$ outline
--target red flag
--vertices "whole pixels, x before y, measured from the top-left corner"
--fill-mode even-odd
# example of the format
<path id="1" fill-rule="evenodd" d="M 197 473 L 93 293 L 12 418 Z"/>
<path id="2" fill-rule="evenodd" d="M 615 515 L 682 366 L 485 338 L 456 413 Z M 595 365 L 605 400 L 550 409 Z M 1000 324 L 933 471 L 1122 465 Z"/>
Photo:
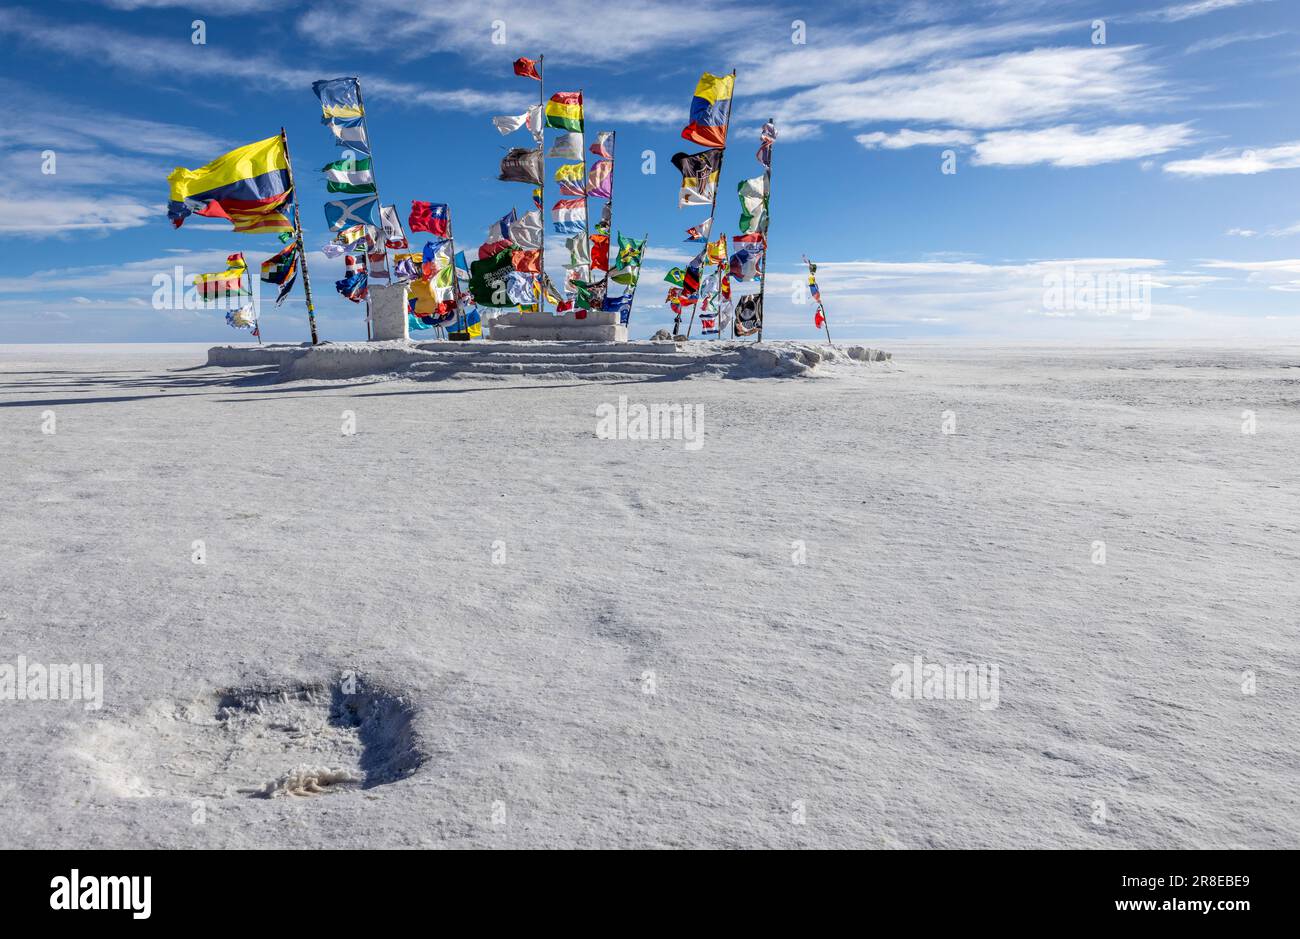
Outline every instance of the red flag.
<path id="1" fill-rule="evenodd" d="M 450 232 L 448 208 L 446 204 L 437 204 L 412 200 L 408 223 L 410 231 L 415 232 L 422 231 L 431 233 L 439 237 L 448 237 Z"/>
<path id="2" fill-rule="evenodd" d="M 540 81 L 542 77 L 537 69 L 537 63 L 533 60 L 527 58 L 521 57 L 513 63 L 514 72 L 517 76 L 531 78 Z"/>
<path id="3" fill-rule="evenodd" d="M 480 261 L 492 257 L 503 249 L 513 247 L 513 243 L 505 239 L 485 243 L 481 245 L 478 252 Z"/>
<path id="4" fill-rule="evenodd" d="M 590 265 L 592 270 L 609 271 L 609 252 L 610 240 L 608 235 L 595 234 L 591 236 L 591 261 Z"/>
<path id="5" fill-rule="evenodd" d="M 819 329 L 823 327 L 825 320 L 821 307 L 818 307 L 815 314 L 815 327 Z"/>

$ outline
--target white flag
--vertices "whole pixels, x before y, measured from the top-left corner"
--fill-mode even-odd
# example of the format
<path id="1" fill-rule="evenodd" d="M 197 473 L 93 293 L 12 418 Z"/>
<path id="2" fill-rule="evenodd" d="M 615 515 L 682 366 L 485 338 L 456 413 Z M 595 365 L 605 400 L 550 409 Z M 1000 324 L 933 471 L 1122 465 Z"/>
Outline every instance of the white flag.
<path id="1" fill-rule="evenodd" d="M 493 116 L 492 120 L 499 133 L 506 135 L 526 126 L 536 139 L 542 131 L 542 109 L 540 105 L 533 105 L 525 113 L 518 115 Z"/>
<path id="2" fill-rule="evenodd" d="M 551 151 L 546 155 L 550 158 L 557 158 L 575 160 L 581 160 L 585 157 L 583 153 L 584 141 L 582 133 L 566 133 L 557 138 L 553 143 Z"/>
<path id="3" fill-rule="evenodd" d="M 384 231 L 386 248 L 400 250 L 407 249 L 408 245 L 407 238 L 400 221 L 395 205 L 381 206 L 380 216 Z"/>
<path id="4" fill-rule="evenodd" d="M 535 209 L 526 213 L 510 225 L 509 230 L 510 238 L 518 248 L 529 250 L 537 250 L 543 248 L 543 222 L 540 210 Z"/>

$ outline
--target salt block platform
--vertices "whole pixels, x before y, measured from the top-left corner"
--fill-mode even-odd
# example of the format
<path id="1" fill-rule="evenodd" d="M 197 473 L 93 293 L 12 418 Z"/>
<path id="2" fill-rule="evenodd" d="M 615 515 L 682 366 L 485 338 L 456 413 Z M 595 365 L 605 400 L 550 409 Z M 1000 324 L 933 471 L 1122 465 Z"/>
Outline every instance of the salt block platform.
<path id="1" fill-rule="evenodd" d="M 228 346 L 209 349 L 209 366 L 240 367 L 276 364 L 280 381 L 345 379 L 375 374 L 415 380 L 504 379 L 516 376 L 579 380 L 671 380 L 702 376 L 729 378 L 801 377 L 871 362 L 888 362 L 890 354 L 858 345 L 831 346 L 796 342 L 763 343 L 712 341 L 682 344 L 648 341 L 610 342 L 422 342 L 398 341 L 326 343 L 315 346 Z"/>
<path id="2" fill-rule="evenodd" d="M 627 343 L 628 339 L 627 326 L 620 325 L 617 313 L 606 311 L 572 311 L 563 314 L 525 313 L 510 311 L 497 313 L 490 322 L 490 337 L 493 342 L 546 341 L 609 342 Z"/>

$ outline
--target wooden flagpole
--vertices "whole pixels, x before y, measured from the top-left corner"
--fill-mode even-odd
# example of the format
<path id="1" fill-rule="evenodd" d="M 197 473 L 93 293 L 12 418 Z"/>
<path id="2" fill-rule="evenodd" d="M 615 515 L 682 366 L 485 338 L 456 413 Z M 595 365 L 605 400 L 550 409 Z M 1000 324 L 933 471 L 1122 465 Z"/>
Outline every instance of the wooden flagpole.
<path id="1" fill-rule="evenodd" d="M 310 283 L 306 252 L 303 240 L 301 221 L 301 215 L 293 173 L 286 131 L 282 125 L 281 135 L 285 150 L 287 169 L 294 208 L 294 230 L 303 277 L 304 293 L 309 320 L 311 342 L 314 346 L 319 343 Z"/>
<path id="2" fill-rule="evenodd" d="M 726 145 L 730 143 L 729 136 L 730 118 L 735 100 L 736 71 L 734 67 L 731 73 L 733 81 L 731 89 L 731 98 L 729 102 L 727 116 L 724 126 L 724 143 L 718 161 L 718 177 L 714 187 L 714 191 L 709 219 L 709 231 L 705 238 L 705 260 L 707 261 L 707 250 L 713 236 L 712 225 L 716 211 L 718 195 L 721 187 L 723 162 L 725 155 Z M 692 312 L 686 337 L 689 340 L 699 303 L 698 287 L 696 301 L 692 306 Z"/>
<path id="3" fill-rule="evenodd" d="M 769 151 L 765 169 L 764 196 L 762 204 L 763 214 L 761 230 L 763 235 L 763 249 L 759 296 L 759 324 L 756 342 L 762 342 L 763 326 L 765 317 L 764 300 L 766 276 L 766 267 L 768 256 L 768 232 L 770 228 L 771 174 L 771 165 L 774 154 L 774 137 L 772 146 Z M 775 129 L 774 118 L 770 118 L 768 123 Z"/>

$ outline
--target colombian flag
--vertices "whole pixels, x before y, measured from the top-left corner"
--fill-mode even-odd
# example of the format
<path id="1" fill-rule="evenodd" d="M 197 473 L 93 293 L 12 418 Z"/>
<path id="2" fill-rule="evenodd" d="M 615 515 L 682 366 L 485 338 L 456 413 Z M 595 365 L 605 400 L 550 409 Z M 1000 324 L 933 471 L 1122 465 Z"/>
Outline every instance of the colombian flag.
<path id="1" fill-rule="evenodd" d="M 553 95 L 546 107 L 546 124 L 551 127 L 579 133 L 582 133 L 584 128 L 582 91 L 577 92 L 560 92 Z"/>
<path id="2" fill-rule="evenodd" d="M 682 137 L 706 147 L 713 148 L 725 147 L 727 126 L 734 84 L 734 75 L 718 76 L 705 72 L 697 85 L 690 109 L 690 123 L 682 130 Z"/>
<path id="3" fill-rule="evenodd" d="M 251 233 L 290 231 L 293 226 L 281 212 L 291 195 L 287 158 L 283 136 L 277 136 L 238 148 L 195 170 L 178 167 L 169 175 L 170 195 L 168 215 L 177 229 L 190 214 L 231 220 L 235 231 Z"/>

